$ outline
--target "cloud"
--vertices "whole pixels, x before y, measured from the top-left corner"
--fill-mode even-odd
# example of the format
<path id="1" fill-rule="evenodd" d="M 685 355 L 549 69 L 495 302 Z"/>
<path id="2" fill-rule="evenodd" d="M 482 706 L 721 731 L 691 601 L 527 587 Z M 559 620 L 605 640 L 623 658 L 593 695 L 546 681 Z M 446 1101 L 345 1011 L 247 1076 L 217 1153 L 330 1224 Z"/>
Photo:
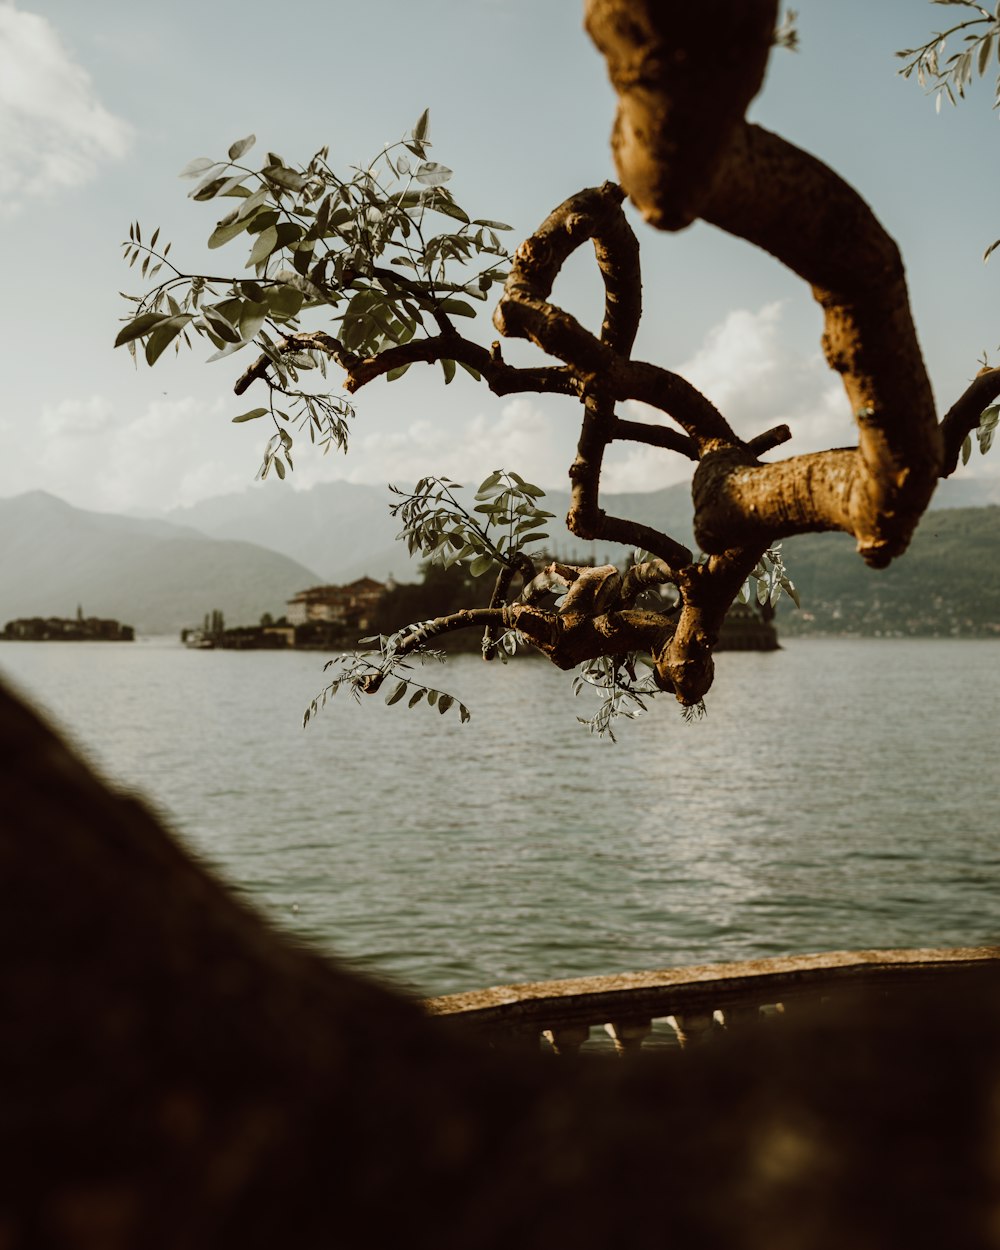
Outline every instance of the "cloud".
<path id="1" fill-rule="evenodd" d="M 0 494 L 12 494 L 29 486 L 39 486 L 82 507 L 111 511 L 166 509 L 245 487 L 254 477 L 266 437 L 234 440 L 228 396 L 208 401 L 193 397 L 157 398 L 137 414 L 119 409 L 104 397 L 97 395 L 81 400 L 66 400 L 43 409 L 40 421 L 17 434 L 26 460 L 33 465 L 32 481 L 23 481 L 20 463 L 12 457 L 0 469 Z"/>
<path id="2" fill-rule="evenodd" d="M 339 457 L 335 466 L 304 453 L 296 461 L 297 486 L 337 477 L 360 483 L 411 482 L 425 475 L 448 476 L 460 482 L 477 482 L 499 467 L 512 469 L 545 487 L 565 483 L 576 434 L 570 421 L 554 421 L 544 409 L 527 397 L 518 397 L 504 404 L 498 415 L 478 414 L 457 430 L 452 426 L 420 418 L 401 430 L 355 434 L 346 458 Z"/>
<path id="3" fill-rule="evenodd" d="M 87 72 L 75 62 L 63 46 L 54 27 L 45 17 L 18 9 L 12 0 L 0 0 L 0 202 L 8 213 L 20 208 L 25 200 L 61 189 L 79 186 L 91 179 L 103 161 L 121 157 L 128 147 L 132 128 L 101 105 Z"/>
<path id="4" fill-rule="evenodd" d="M 102 396 L 94 395 L 85 400 L 66 399 L 55 405 L 42 408 L 41 429 L 46 437 L 67 438 L 95 436 L 108 428 L 113 416 L 113 406 Z"/>
<path id="5" fill-rule="evenodd" d="M 793 438 L 768 457 L 774 459 L 835 446 L 851 445 L 857 438 L 847 398 L 819 352 L 805 354 L 791 347 L 783 335 L 784 304 L 774 301 L 755 311 L 740 309 L 731 312 L 707 334 L 700 348 L 687 360 L 670 366 L 711 400 L 738 434 L 747 439 L 783 422 L 791 427 Z M 690 478 L 693 466 L 674 455 L 643 446 L 614 447 L 606 459 L 605 486 L 613 491 L 645 491 Z M 668 423 L 664 415 L 642 403 L 625 404 L 631 418 L 657 424 Z"/>
<path id="6" fill-rule="evenodd" d="M 265 420 L 235 427 L 230 423 L 235 407 L 229 394 L 158 396 L 138 412 L 96 394 L 49 404 L 31 421 L 7 419 L 7 440 L 19 453 L 0 464 L 0 496 L 38 486 L 82 506 L 114 511 L 167 509 L 244 488 L 254 480 L 271 428 Z M 293 490 L 336 479 L 368 484 L 410 483 L 423 476 L 442 473 L 464 483 L 478 482 L 497 467 L 513 469 L 544 488 L 566 488 L 579 430 L 579 407 L 548 396 L 518 396 L 466 420 L 456 412 L 421 417 L 392 426 L 393 408 L 386 409 L 381 427 L 366 422 L 362 395 L 349 453 L 323 456 L 296 430 L 295 471 L 287 484 Z M 735 310 L 714 327 L 691 358 L 674 366 L 708 395 L 744 437 L 785 421 L 792 427 L 794 440 L 771 453 L 772 458 L 854 442 L 854 428 L 846 398 L 819 354 L 795 350 L 783 328 L 784 306 L 769 304 L 755 311 Z M 649 491 L 691 478 L 692 463 L 661 449 L 621 442 L 607 449 L 602 485 L 609 492 Z M 982 460 L 977 454 L 962 475 L 1000 479 L 1000 461 Z M 625 404 L 626 414 L 648 422 L 664 423 L 664 415 L 638 404 Z"/>

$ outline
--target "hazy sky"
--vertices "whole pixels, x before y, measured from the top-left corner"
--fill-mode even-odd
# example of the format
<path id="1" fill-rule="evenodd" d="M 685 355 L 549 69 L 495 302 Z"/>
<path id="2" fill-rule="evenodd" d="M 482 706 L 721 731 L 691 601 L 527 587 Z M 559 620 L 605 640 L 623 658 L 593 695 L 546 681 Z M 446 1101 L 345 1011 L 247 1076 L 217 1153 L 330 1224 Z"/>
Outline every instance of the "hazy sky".
<path id="1" fill-rule="evenodd" d="M 571 192 L 613 176 L 608 141 L 614 103 L 602 62 L 583 32 L 577 0 L 282 0 L 176 0 L 169 6 L 137 0 L 0 0 L 0 174 L 4 301 L 0 497 L 42 487 L 84 507 L 108 510 L 165 508 L 244 487 L 254 479 L 266 430 L 229 421 L 249 405 L 230 389 L 252 351 L 208 365 L 204 348 L 135 371 L 125 351 L 111 349 L 125 306 L 117 292 L 139 290 L 136 274 L 123 267 L 119 245 L 133 218 L 173 241 L 171 259 L 243 273 L 241 242 L 209 254 L 203 244 L 221 212 L 215 203 L 194 204 L 176 173 L 194 156 L 222 156 L 232 140 L 255 131 L 259 147 L 298 162 L 329 142 L 333 163 L 362 163 L 431 108 L 432 157 L 456 170 L 450 187 L 471 214 L 508 221 L 516 242 Z M 823 158 L 863 193 L 904 250 L 918 330 L 942 410 L 975 374 L 979 354 L 1000 345 L 1000 252 L 984 267 L 982 250 L 1000 234 L 1000 124 L 981 82 L 962 106 L 937 113 L 915 84 L 898 79 L 893 51 L 925 40 L 951 13 L 921 0 L 798 0 L 801 52 L 776 51 L 751 117 Z M 759 251 L 700 224 L 676 236 L 659 235 L 635 221 L 643 253 L 646 315 L 636 354 L 684 372 L 747 434 L 789 419 L 797 452 L 854 441 L 848 404 L 818 355 L 821 320 L 804 284 Z M 358 395 L 352 451 L 346 456 L 299 453 L 293 480 L 263 489 L 287 489 L 335 478 L 381 483 L 443 471 L 466 481 L 507 466 L 547 485 L 564 485 L 579 422 L 573 402 L 552 397 L 500 400 L 462 376 L 445 390 L 438 370 L 416 366 L 398 383 L 376 382 Z M 611 454 L 606 482 L 611 489 L 652 489 L 690 474 L 690 465 L 644 447 Z M 589 257 L 579 256 L 555 292 L 585 323 L 599 324 L 599 291 Z M 495 336 L 484 314 L 472 328 L 486 344 Z M 977 456 L 966 472 L 1000 472 Z"/>

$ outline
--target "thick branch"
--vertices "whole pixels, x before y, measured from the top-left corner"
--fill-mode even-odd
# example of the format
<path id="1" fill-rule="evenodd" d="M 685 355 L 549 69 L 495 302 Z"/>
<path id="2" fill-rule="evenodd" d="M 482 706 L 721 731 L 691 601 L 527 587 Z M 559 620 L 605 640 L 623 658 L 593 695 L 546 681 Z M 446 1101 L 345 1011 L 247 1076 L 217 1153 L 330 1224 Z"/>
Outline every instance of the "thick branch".
<path id="1" fill-rule="evenodd" d="M 675 630 L 662 650 L 653 653 L 658 683 L 666 689 L 673 689 L 679 702 L 690 707 L 699 703 L 712 685 L 714 674 L 713 653 L 723 621 L 746 579 L 761 557 L 767 545 L 758 545 L 724 552 L 710 557 L 707 563 L 690 566 L 681 572 L 678 584 L 681 596 L 681 612 Z"/>
<path id="2" fill-rule="evenodd" d="M 718 23 L 714 9 L 673 0 L 590 0 L 588 28 L 606 57 L 620 99 L 615 152 L 624 188 L 647 218 L 661 228 L 676 229 L 698 216 L 760 246 L 809 281 L 825 315 L 824 347 L 830 366 L 840 373 L 859 424 L 859 445 L 841 526 L 856 535 L 865 560 L 881 566 L 903 551 L 930 498 L 940 469 L 941 443 L 929 385 L 913 327 L 899 250 L 860 196 L 824 164 L 776 136 L 740 120 L 759 83 L 774 20 L 775 5 L 759 0 L 731 8 L 726 23 Z"/>
<path id="3" fill-rule="evenodd" d="M 982 411 L 1000 395 L 1000 368 L 983 368 L 967 389 L 942 419 L 941 426 L 944 448 L 941 477 L 948 477 L 956 470 L 964 439 L 978 427 Z"/>
<path id="4" fill-rule="evenodd" d="M 719 174 L 719 154 L 761 86 L 777 15 L 777 0 L 742 0 L 737 4 L 702 4 L 662 0 L 586 0 L 585 23 L 589 34 L 607 61 L 609 75 L 620 100 L 612 137 L 615 162 L 627 193 L 650 221 L 660 229 L 680 229 L 700 215 L 700 201 Z M 673 88 L 668 100 L 663 85 L 667 78 Z"/>
<path id="5" fill-rule="evenodd" d="M 619 418 L 614 425 L 614 439 L 624 441 L 632 441 L 668 449 L 696 462 L 698 458 L 697 444 L 688 436 L 680 434 L 668 428 Z"/>
<path id="6" fill-rule="evenodd" d="M 569 254 L 588 238 L 594 238 L 605 252 L 615 254 L 615 247 L 626 247 L 622 224 L 628 229 L 620 206 L 621 190 L 611 182 L 571 196 L 548 216 L 536 232 L 519 245 L 493 322 L 506 337 L 525 338 L 569 365 L 586 386 L 614 399 L 639 398 L 671 416 L 698 444 L 715 439 L 738 441 L 719 411 L 685 379 L 653 365 L 631 361 L 613 345 L 624 338 L 631 347 L 628 323 L 617 324 L 620 304 L 609 297 L 601 340 L 590 333 L 575 318 L 547 301 L 556 277 Z M 629 266 L 623 260 L 619 272 L 627 272 Z"/>
<path id="7" fill-rule="evenodd" d="M 658 612 L 631 609 L 596 613 L 580 611 L 562 613 L 546 610 L 533 603 L 518 602 L 498 608 L 466 609 L 438 619 L 419 628 L 402 640 L 397 650 L 397 655 L 406 656 L 433 639 L 465 629 L 500 625 L 517 631 L 561 670 L 571 670 L 587 660 L 639 650 L 657 656 L 663 654 L 675 627 L 674 620 Z M 374 674 L 363 683 L 365 693 L 376 693 L 385 679 L 383 674 Z M 671 689 L 668 681 L 663 688 Z"/>

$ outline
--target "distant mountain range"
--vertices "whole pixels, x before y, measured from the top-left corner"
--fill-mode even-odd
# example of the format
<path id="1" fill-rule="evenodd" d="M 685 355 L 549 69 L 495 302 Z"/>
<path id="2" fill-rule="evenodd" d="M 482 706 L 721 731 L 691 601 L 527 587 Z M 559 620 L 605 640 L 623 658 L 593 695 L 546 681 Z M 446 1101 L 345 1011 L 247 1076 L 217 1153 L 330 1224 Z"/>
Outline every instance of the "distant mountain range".
<path id="1" fill-rule="evenodd" d="M 400 523 L 390 515 L 387 488 L 340 482 L 296 492 L 286 484 L 215 497 L 159 517 L 136 517 L 84 511 L 40 490 L 0 501 L 0 627 L 11 618 L 39 615 L 74 616 L 79 603 L 87 614 L 118 619 L 144 633 L 174 632 L 199 623 L 206 612 L 221 608 L 230 624 L 254 624 L 265 611 L 279 617 L 288 598 L 310 585 L 347 582 L 361 576 L 418 580 L 418 564 L 395 539 Z M 782 615 L 786 631 L 863 628 L 907 632 L 900 623 L 947 610 L 940 632 L 966 631 L 957 621 L 978 621 L 1000 603 L 999 508 L 982 506 L 1000 501 L 1000 483 L 976 479 L 943 482 L 935 497 L 935 512 L 924 519 L 910 553 L 882 575 L 871 574 L 854 555 L 852 541 L 843 535 L 806 535 L 785 543 L 786 561 L 813 621 Z M 690 487 L 680 484 L 655 492 L 603 496 L 605 511 L 663 529 L 680 540 L 691 543 Z M 614 544 L 587 544 L 569 534 L 561 520 L 570 505 L 567 492 L 552 491 L 545 502 L 557 518 L 548 524 L 549 546 L 559 557 L 621 560 L 625 550 Z M 876 626 L 874 603 L 885 604 L 895 623 Z M 851 602 L 850 623 L 843 613 Z"/>
<path id="2" fill-rule="evenodd" d="M 367 575 L 382 581 L 390 574 L 398 580 L 416 580 L 420 557 L 410 558 L 404 545 L 395 542 L 402 524 L 388 512 L 394 498 L 386 487 L 337 482 L 317 485 L 303 492 L 266 485 L 211 499 L 163 514 L 165 520 L 218 538 L 243 540 L 263 545 L 320 571 L 324 579 L 336 584 Z M 680 484 L 657 492 L 603 496 L 602 505 L 613 515 L 629 517 L 661 528 L 687 542 L 691 541 L 691 506 L 689 486 Z M 560 490 L 547 493 L 544 507 L 557 515 L 545 527 L 550 536 L 547 546 L 563 558 L 595 556 L 599 561 L 620 559 L 626 549 L 610 543 L 589 544 L 570 534 L 562 520 L 569 508 L 569 493 Z"/>
<path id="3" fill-rule="evenodd" d="M 857 556 L 853 539 L 842 533 L 806 534 L 786 540 L 782 545 L 784 560 L 800 594 L 803 611 L 797 612 L 784 600 L 777 619 L 780 634 L 858 634 L 868 636 L 1000 637 L 1000 505 L 987 507 L 934 509 L 925 515 L 906 554 L 883 571 L 869 570 Z"/>
<path id="4" fill-rule="evenodd" d="M 393 498 L 386 487 L 337 482 L 317 485 L 308 490 L 296 491 L 284 484 L 268 483 L 163 514 L 163 520 L 219 538 L 257 543 L 319 571 L 326 582 L 345 582 L 366 575 L 382 580 L 391 574 L 398 580 L 415 579 L 417 563 L 395 539 L 402 526 L 388 511 Z M 653 526 L 688 544 L 692 543 L 692 509 L 689 484 L 683 483 L 652 492 L 602 495 L 605 511 Z M 570 505 L 567 491 L 548 491 L 544 504 L 556 517 L 546 525 L 551 549 L 561 557 L 593 556 L 600 562 L 620 559 L 626 550 L 617 544 L 583 542 L 569 533 L 562 521 Z M 933 508 L 976 507 L 1000 503 L 1000 482 L 987 479 L 951 480 L 942 481 L 934 497 Z"/>
<path id="5" fill-rule="evenodd" d="M 143 633 L 174 632 L 201 622 L 206 612 L 220 608 L 231 623 L 256 623 L 265 611 L 280 616 L 290 595 L 321 580 L 314 571 L 286 556 L 249 542 L 220 540 L 198 531 L 162 521 L 83 511 L 41 491 L 0 500 L 0 623 L 23 616 L 75 616 L 79 604 L 87 615 L 115 618 Z"/>

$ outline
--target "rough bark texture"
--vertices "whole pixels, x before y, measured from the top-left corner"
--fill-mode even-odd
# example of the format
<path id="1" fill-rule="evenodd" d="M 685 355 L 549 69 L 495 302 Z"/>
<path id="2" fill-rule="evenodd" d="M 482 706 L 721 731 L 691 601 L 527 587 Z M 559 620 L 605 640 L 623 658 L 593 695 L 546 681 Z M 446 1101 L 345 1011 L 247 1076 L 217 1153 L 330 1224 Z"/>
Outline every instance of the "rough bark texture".
<path id="1" fill-rule="evenodd" d="M 904 551 L 946 465 L 944 445 L 910 313 L 902 261 L 896 246 L 859 194 L 820 161 L 760 127 L 745 123 L 742 113 L 760 86 L 777 6 L 773 3 L 691 5 L 660 0 L 589 0 L 587 28 L 604 55 L 620 102 L 612 141 L 623 188 L 650 223 L 662 229 L 678 229 L 699 217 L 763 248 L 809 282 L 826 318 L 822 345 L 829 363 L 841 376 L 858 425 L 858 449 L 793 459 L 780 466 L 758 466 L 740 449 L 724 444 L 703 454 L 695 477 L 696 537 L 705 550 L 720 553 L 737 542 L 767 542 L 805 530 L 842 529 L 854 535 L 865 562 L 880 568 Z M 979 412 L 970 405 L 955 419 L 947 456 L 951 464 Z M 983 406 L 1000 388 L 996 375 L 976 393 Z"/>
<path id="2" fill-rule="evenodd" d="M 702 198 L 719 179 L 719 155 L 762 83 L 777 12 L 777 0 L 742 0 L 737 4 L 708 0 L 698 4 L 664 3 L 660 0 L 625 3 L 620 0 L 591 0 L 585 5 L 587 30 L 604 56 L 620 102 L 611 143 L 623 184 L 649 220 L 660 229 L 681 229 L 699 216 Z M 672 84 L 669 94 L 661 89 L 664 80 Z"/>

